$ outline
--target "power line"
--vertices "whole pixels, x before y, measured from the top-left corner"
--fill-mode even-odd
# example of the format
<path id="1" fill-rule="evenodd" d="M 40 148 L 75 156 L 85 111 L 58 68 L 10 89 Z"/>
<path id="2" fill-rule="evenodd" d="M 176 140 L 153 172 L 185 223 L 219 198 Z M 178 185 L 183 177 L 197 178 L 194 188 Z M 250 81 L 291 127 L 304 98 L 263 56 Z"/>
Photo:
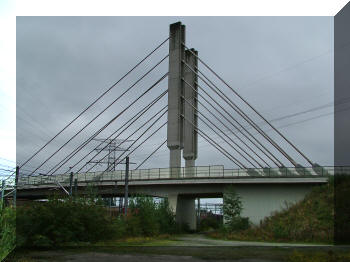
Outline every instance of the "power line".
<path id="1" fill-rule="evenodd" d="M 167 111 L 167 110 L 161 114 L 144 132 L 126 149 L 129 150 L 146 132 L 155 124 L 156 124 Z M 143 127 L 146 125 L 144 124 L 142 125 L 128 137 L 125 139 L 128 139 L 137 132 Z M 165 107 L 164 107 L 151 118 L 152 120 L 155 116 L 159 115 L 157 114 L 162 111 Z M 116 160 L 115 162 L 126 152 L 125 150 Z M 95 165 L 88 169 L 87 172 L 91 170 L 91 169 L 97 165 L 96 163 Z M 78 172 L 83 168 L 81 168 L 76 172 Z M 120 146 L 123 142 L 117 145 Z M 145 122 L 148 123 L 149 121 L 149 120 Z M 118 165 L 119 163 L 115 164 Z"/>
<path id="2" fill-rule="evenodd" d="M 130 155 L 143 144 L 151 137 L 156 133 L 163 127 L 167 124 L 167 121 L 163 124 L 151 134 L 143 141 L 128 154 L 128 156 Z M 117 164 L 116 162 L 116 165 L 120 164 L 123 160 L 124 159 L 120 160 Z M 146 131 L 135 141 L 135 142 L 142 136 L 144 135 Z M 120 159 L 122 155 L 126 152 L 128 151 L 125 151 L 115 162 L 119 159 Z M 107 171 L 105 169 L 102 174 Z M 128 148 L 129 150 L 131 146 L 129 146 Z M 160 118 L 157 120 L 158 121 Z"/>

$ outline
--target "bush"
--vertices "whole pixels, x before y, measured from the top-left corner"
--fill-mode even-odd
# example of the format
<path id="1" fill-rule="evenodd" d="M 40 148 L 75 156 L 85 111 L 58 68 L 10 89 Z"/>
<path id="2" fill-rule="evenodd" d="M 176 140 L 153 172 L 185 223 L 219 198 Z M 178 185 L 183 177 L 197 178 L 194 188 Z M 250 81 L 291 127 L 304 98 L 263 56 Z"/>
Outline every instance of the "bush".
<path id="1" fill-rule="evenodd" d="M 53 198 L 46 202 L 36 202 L 29 206 L 17 208 L 17 227 L 18 245 L 33 246 L 45 246 L 62 245 L 73 242 L 95 242 L 101 240 L 110 239 L 118 234 L 117 221 L 112 219 L 104 208 L 98 205 L 90 199 L 82 198 L 77 198 L 73 200 L 68 198 L 64 199 Z"/>
<path id="2" fill-rule="evenodd" d="M 14 248 L 15 247 L 16 237 L 15 233 L 16 229 L 16 223 L 15 225 L 16 220 L 16 216 L 15 209 L 10 207 L 4 207 L 0 201 L 0 261 L 6 257 Z"/>
<path id="3" fill-rule="evenodd" d="M 236 194 L 236 192 L 232 186 L 230 186 L 225 190 L 223 198 L 223 208 L 225 223 L 226 228 L 227 227 L 228 231 L 235 231 L 244 230 L 248 228 L 249 228 L 250 223 L 248 218 L 243 218 L 241 217 L 241 213 L 243 209 L 241 198 L 237 192 Z"/>
<path id="4" fill-rule="evenodd" d="M 304 199 L 299 202 L 292 205 L 286 203 L 286 207 L 282 210 L 273 214 L 262 221 L 259 226 L 252 226 L 245 230 L 239 231 L 220 230 L 212 237 L 223 237 L 236 240 L 273 241 L 281 241 L 285 242 L 291 241 L 302 242 L 333 243 L 334 229 L 334 189 L 332 181 L 328 184 L 320 186 L 315 186 L 310 193 L 306 195 Z M 247 225 L 247 222 L 237 223 L 239 228 Z"/>
<path id="5" fill-rule="evenodd" d="M 127 227 L 127 231 L 133 236 L 154 236 L 160 234 L 171 234 L 180 231 L 179 227 L 175 221 L 175 216 L 172 212 L 169 207 L 168 200 L 164 198 L 159 204 L 155 203 L 152 197 L 142 196 L 136 196 L 132 198 L 129 205 L 130 209 L 126 221 Z"/>
<path id="6" fill-rule="evenodd" d="M 201 231 L 206 231 L 214 229 L 219 229 L 221 223 L 220 222 L 215 215 L 214 215 L 210 213 L 207 216 L 200 219 L 198 230 Z"/>

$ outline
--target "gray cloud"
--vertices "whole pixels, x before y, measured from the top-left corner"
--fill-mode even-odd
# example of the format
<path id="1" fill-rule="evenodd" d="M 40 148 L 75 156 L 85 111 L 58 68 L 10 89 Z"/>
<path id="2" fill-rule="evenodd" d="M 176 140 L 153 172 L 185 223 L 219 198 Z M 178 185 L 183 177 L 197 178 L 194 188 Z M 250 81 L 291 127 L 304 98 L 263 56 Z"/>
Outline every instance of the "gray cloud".
<path id="1" fill-rule="evenodd" d="M 17 17 L 17 160 L 20 164 L 56 133 L 157 45 L 167 37 L 169 24 L 180 20 L 187 26 L 186 44 L 197 49 L 201 58 L 214 68 L 222 77 L 269 119 L 273 119 L 332 102 L 333 98 L 333 57 L 332 53 L 333 25 L 333 18 L 329 17 Z M 284 127 L 283 126 L 331 111 L 332 107 L 276 122 L 276 126 L 307 155 L 314 161 L 324 165 L 333 165 L 333 116 L 328 116 Z M 143 66 L 119 85 L 45 150 L 28 164 L 28 170 L 36 167 L 109 103 L 163 57 L 167 52 L 167 44 Z M 167 71 L 167 60 L 162 65 L 110 109 L 50 161 L 42 170 L 47 170 L 51 167 L 119 112 Z M 198 165 L 224 164 L 226 168 L 234 167 L 232 163 L 226 159 L 200 137 Z M 166 80 L 145 98 L 102 133 L 99 137 L 107 137 L 147 102 L 167 88 Z M 132 155 L 133 160 L 139 163 L 159 144 L 166 138 L 166 129 L 162 129 L 160 133 Z M 168 149 L 164 148 L 146 163 L 143 167 L 168 167 Z M 273 132 L 268 133 L 302 164 L 306 163 Z M 233 94 L 221 84 L 222 90 L 234 100 Z M 219 83 L 202 65 L 200 68 L 217 83 Z M 94 143 L 86 147 L 85 154 L 98 144 Z M 216 137 L 202 123 L 202 129 Z M 130 129 L 124 134 L 124 139 L 134 130 Z M 66 171 L 73 161 L 60 171 Z M 236 98 L 242 109 L 247 109 Z M 160 105 L 151 112 L 153 113 L 160 109 Z M 248 111 L 255 120 L 259 119 Z M 220 103 L 231 112 L 227 105 Z M 161 104 L 166 105 L 166 97 Z"/>

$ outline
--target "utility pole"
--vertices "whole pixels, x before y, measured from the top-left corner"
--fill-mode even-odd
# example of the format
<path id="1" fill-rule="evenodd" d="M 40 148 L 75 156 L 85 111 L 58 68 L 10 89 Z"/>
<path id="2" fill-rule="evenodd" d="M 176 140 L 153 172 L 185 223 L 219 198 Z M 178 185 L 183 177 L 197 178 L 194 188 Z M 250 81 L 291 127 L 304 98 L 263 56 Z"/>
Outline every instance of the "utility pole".
<path id="1" fill-rule="evenodd" d="M 72 192 L 73 180 L 73 172 L 71 172 L 70 175 L 70 188 L 69 192 L 70 198 L 72 196 Z"/>
<path id="2" fill-rule="evenodd" d="M 3 208 L 4 199 L 5 187 L 6 181 L 4 180 L 2 180 L 1 196 L 1 207 Z"/>
<path id="3" fill-rule="evenodd" d="M 124 209 L 124 213 L 125 217 L 127 216 L 128 202 L 128 186 L 129 170 L 129 156 L 126 157 L 126 162 L 125 179 L 125 188 L 124 203 L 125 201 Z"/>

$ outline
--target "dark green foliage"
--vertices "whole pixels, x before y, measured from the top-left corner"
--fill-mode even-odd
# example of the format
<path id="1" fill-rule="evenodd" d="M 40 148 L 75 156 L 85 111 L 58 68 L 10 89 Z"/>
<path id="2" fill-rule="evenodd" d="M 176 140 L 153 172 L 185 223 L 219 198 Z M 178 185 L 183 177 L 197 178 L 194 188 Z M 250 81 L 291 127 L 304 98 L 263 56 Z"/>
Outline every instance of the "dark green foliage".
<path id="1" fill-rule="evenodd" d="M 335 199 L 335 244 L 350 244 L 350 185 L 350 176 L 343 174 L 337 174 L 334 179 Z"/>
<path id="2" fill-rule="evenodd" d="M 0 261 L 6 257 L 13 249 L 15 247 L 16 237 L 15 233 L 16 229 L 16 223 L 15 225 L 16 220 L 16 216 L 15 209 L 11 207 L 3 207 L 1 201 L 0 203 Z"/>
<path id="3" fill-rule="evenodd" d="M 314 242 L 333 243 L 334 229 L 334 192 L 333 179 L 328 184 L 320 186 L 315 186 L 309 194 L 307 194 L 303 200 L 294 204 L 290 204 L 286 203 L 285 209 L 275 213 L 261 221 L 260 226 L 252 226 L 246 230 L 235 232 L 220 231 L 213 237 L 220 237 L 221 233 L 225 238 L 239 240 L 279 241 L 286 242 L 294 241 L 299 242 Z"/>
<path id="4" fill-rule="evenodd" d="M 241 217 L 241 213 L 243 209 L 241 198 L 237 192 L 236 192 L 232 186 L 230 186 L 225 190 L 223 198 L 223 208 L 225 223 L 226 228 L 227 227 L 228 231 L 233 231 L 244 230 L 248 228 L 250 223 L 248 218 L 243 218 Z"/>
<path id="5" fill-rule="evenodd" d="M 171 210 L 169 206 L 168 200 L 169 199 L 165 198 L 157 205 L 157 210 L 156 214 L 157 216 L 157 220 L 159 224 L 159 230 L 161 234 L 172 234 L 176 233 L 180 230 L 179 229 L 175 221 L 175 216 Z"/>
<path id="6" fill-rule="evenodd" d="M 37 202 L 27 207 L 21 207 L 17 208 L 17 244 L 28 246 L 40 246 L 63 245 L 72 242 L 94 242 L 112 238 L 118 231 L 116 220 L 111 218 L 103 207 L 99 206 L 92 200 L 88 198 L 64 199 L 53 198 L 46 202 Z"/>
<path id="7" fill-rule="evenodd" d="M 126 220 L 127 228 L 127 233 L 133 236 L 154 236 L 160 234 L 176 233 L 179 229 L 175 221 L 175 217 L 169 207 L 167 199 L 163 199 L 159 204 L 155 203 L 152 197 L 142 196 L 136 196 L 131 199 L 129 207 L 130 207 L 129 213 Z"/>
<path id="8" fill-rule="evenodd" d="M 219 229 L 221 223 L 222 222 L 218 220 L 216 216 L 210 213 L 208 213 L 206 217 L 201 218 L 200 221 L 198 229 L 200 231 L 208 231 L 214 229 Z"/>

